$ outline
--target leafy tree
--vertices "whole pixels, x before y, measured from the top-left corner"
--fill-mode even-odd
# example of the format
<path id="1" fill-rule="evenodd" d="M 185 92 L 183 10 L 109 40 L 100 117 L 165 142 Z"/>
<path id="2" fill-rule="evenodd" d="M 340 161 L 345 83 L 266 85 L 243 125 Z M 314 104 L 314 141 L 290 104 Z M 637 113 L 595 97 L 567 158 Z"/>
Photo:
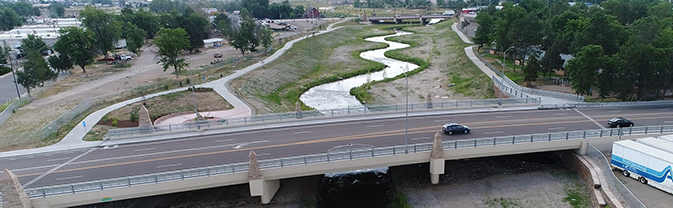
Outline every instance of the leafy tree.
<path id="1" fill-rule="evenodd" d="M 23 22 L 23 20 L 16 12 L 9 8 L 5 7 L 1 8 L 0 9 L 0 30 L 3 31 L 8 31 L 13 29 L 14 27 L 21 26 Z"/>
<path id="2" fill-rule="evenodd" d="M 185 5 L 183 5 L 181 1 L 161 0 L 154 0 L 149 3 L 149 10 L 154 12 L 157 13 L 171 12 L 172 10 L 183 11 Z"/>
<path id="3" fill-rule="evenodd" d="M 619 24 L 612 16 L 606 14 L 601 10 L 596 10 L 591 14 L 591 18 L 588 19 L 588 22 L 581 31 L 575 35 L 575 47 L 580 48 L 587 45 L 601 45 L 606 55 L 611 55 L 616 53 L 619 51 L 619 47 L 625 40 L 626 35 L 624 32 L 624 27 Z"/>
<path id="4" fill-rule="evenodd" d="M 508 38 L 511 42 L 514 47 L 517 54 L 522 55 L 522 60 L 525 60 L 525 57 L 536 51 L 530 46 L 534 46 L 542 44 L 541 24 L 540 21 L 535 13 L 531 12 L 531 13 L 526 14 L 524 18 L 518 19 L 514 21 L 511 25 L 511 30 L 509 31 Z"/>
<path id="5" fill-rule="evenodd" d="M 269 29 L 261 27 L 259 29 L 259 35 L 262 46 L 268 50 L 266 50 L 265 51 L 265 57 L 267 52 L 272 43 L 272 33 Z"/>
<path id="6" fill-rule="evenodd" d="M 523 68 L 524 74 L 525 72 L 524 81 L 526 81 L 528 86 L 531 86 L 531 81 L 535 81 L 538 77 L 538 71 L 542 70 L 540 63 L 537 56 L 535 55 L 529 57 L 529 59 L 528 64 Z"/>
<path id="7" fill-rule="evenodd" d="M 160 27 L 159 22 L 160 24 L 159 16 L 158 16 L 154 13 L 144 9 L 140 8 L 134 13 L 133 18 L 131 21 L 132 23 L 146 32 L 146 38 L 148 39 L 152 39 Z"/>
<path id="8" fill-rule="evenodd" d="M 36 16 L 40 16 L 40 10 L 37 8 L 33 7 L 31 3 L 26 2 L 22 1 L 20 1 L 11 5 L 11 8 L 19 15 L 25 17 Z"/>
<path id="9" fill-rule="evenodd" d="M 549 74 L 549 77 L 551 77 L 551 73 L 553 69 L 560 69 L 563 67 L 564 61 L 561 57 L 560 54 L 560 48 L 561 46 L 554 44 L 553 46 L 546 51 L 544 56 L 542 59 L 541 63 L 542 67 L 542 71 Z"/>
<path id="10" fill-rule="evenodd" d="M 114 49 L 114 45 L 118 42 L 121 37 L 122 33 L 122 23 L 116 20 L 113 15 L 102 10 L 89 5 L 85 9 L 80 12 L 80 17 L 82 18 L 82 22 L 85 27 L 94 34 L 95 40 L 96 40 L 94 44 L 96 49 L 98 53 L 107 57 L 109 51 L 111 51 Z"/>
<path id="11" fill-rule="evenodd" d="M 27 61 L 22 63 L 23 71 L 17 71 L 16 74 L 17 78 L 17 82 L 26 88 L 29 96 L 31 89 L 42 86 L 46 81 L 55 79 L 58 74 L 50 69 L 49 70 L 49 66 L 42 56 L 38 52 L 32 51 L 27 54 Z"/>
<path id="12" fill-rule="evenodd" d="M 137 53 L 139 48 L 144 44 L 146 33 L 145 31 L 137 27 L 132 23 L 131 22 L 127 22 L 124 26 L 122 36 L 122 38 L 126 39 L 127 46 L 128 50 L 134 53 Z"/>
<path id="13" fill-rule="evenodd" d="M 181 28 L 184 28 L 187 33 L 189 37 L 190 46 L 189 50 L 190 52 L 194 51 L 198 51 L 198 48 L 202 48 L 204 45 L 203 40 L 207 38 L 208 35 L 205 28 L 209 26 L 209 21 L 201 16 L 196 14 L 190 14 L 185 22 L 184 20 Z"/>
<path id="14" fill-rule="evenodd" d="M 636 1 L 618 0 L 608 0 L 601 3 L 601 7 L 605 9 L 606 13 L 614 15 L 617 19 L 622 25 L 630 25 L 634 21 L 642 17 L 646 16 L 647 12 L 647 2 L 640 0 Z"/>
<path id="15" fill-rule="evenodd" d="M 73 27 L 67 27 L 65 28 L 61 28 L 59 32 L 61 35 L 59 39 L 53 46 L 54 50 L 58 52 L 63 55 L 67 56 L 72 63 L 81 67 L 83 73 L 86 73 L 85 66 L 91 64 L 96 56 L 96 49 L 94 43 L 96 42 L 95 35 L 90 30 L 86 30 L 81 28 Z"/>
<path id="16" fill-rule="evenodd" d="M 59 3 L 51 3 L 48 8 L 49 9 L 50 17 L 63 17 L 65 14 L 65 8 Z"/>
<path id="17" fill-rule="evenodd" d="M 22 39 L 22 49 L 28 54 L 33 52 L 39 54 L 43 51 L 48 50 L 49 48 L 45 42 L 43 41 L 41 37 L 32 35 L 33 34 L 29 34 L 26 39 Z"/>
<path id="18" fill-rule="evenodd" d="M 168 28 L 161 28 L 156 34 L 154 39 L 154 43 L 159 49 L 156 55 L 159 55 L 160 59 L 158 63 L 162 63 L 165 72 L 171 66 L 175 69 L 176 79 L 179 75 L 179 71 L 188 65 L 184 59 L 179 58 L 182 53 L 182 50 L 189 49 L 190 47 L 189 42 L 189 38 L 186 31 L 181 28 L 172 29 Z"/>
<path id="19" fill-rule="evenodd" d="M 4 65 L 8 63 L 7 60 L 8 56 L 9 48 L 7 48 L 0 46 L 0 65 Z"/>
<path id="20" fill-rule="evenodd" d="M 222 33 L 223 37 L 228 38 L 226 39 L 232 38 L 235 33 L 234 34 L 234 30 L 233 25 L 227 15 L 221 14 L 220 14 L 216 16 L 215 20 L 216 28 Z"/>
<path id="21" fill-rule="evenodd" d="M 243 8 L 246 8 L 252 17 L 259 18 L 274 18 L 269 16 L 268 5 L 269 7 L 269 0 L 242 0 L 241 3 Z M 243 13 L 242 10 L 241 13 Z"/>
<path id="22" fill-rule="evenodd" d="M 56 56 L 51 56 L 47 59 L 51 67 L 55 69 L 60 73 L 68 71 L 73 68 L 73 62 L 72 62 L 67 54 L 60 54 Z"/>
<path id="23" fill-rule="evenodd" d="M 479 12 L 476 18 L 476 20 L 479 24 L 478 28 L 475 33 L 475 37 L 473 39 L 474 43 L 479 45 L 479 49 L 480 48 L 484 45 L 490 45 L 492 41 L 491 34 L 493 29 L 494 21 L 492 16 L 487 12 Z"/>
<path id="24" fill-rule="evenodd" d="M 671 3 L 667 1 L 660 1 L 650 6 L 647 11 L 647 15 L 650 17 L 657 17 L 662 19 L 669 18 L 673 18 L 673 7 Z"/>
<path id="25" fill-rule="evenodd" d="M 576 54 L 574 59 L 569 60 L 566 68 L 567 76 L 572 80 L 571 85 L 572 89 L 582 95 L 592 95 L 592 86 L 596 85 L 598 75 L 605 62 L 604 52 L 602 47 L 599 45 L 589 45 L 584 47 Z"/>
<path id="26" fill-rule="evenodd" d="M 296 7 L 295 5 L 294 11 L 295 17 L 302 17 L 305 12 L 304 6 L 302 5 L 297 5 Z"/>

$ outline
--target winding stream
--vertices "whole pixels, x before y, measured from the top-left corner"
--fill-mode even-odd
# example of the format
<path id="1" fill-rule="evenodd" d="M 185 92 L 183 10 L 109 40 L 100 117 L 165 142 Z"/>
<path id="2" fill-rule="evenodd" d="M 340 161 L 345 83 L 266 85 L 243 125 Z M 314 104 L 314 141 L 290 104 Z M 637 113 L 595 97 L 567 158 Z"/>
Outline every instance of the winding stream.
<path id="1" fill-rule="evenodd" d="M 368 51 L 360 53 L 360 57 L 387 65 L 385 69 L 374 73 L 365 74 L 342 80 L 317 86 L 310 89 L 300 96 L 300 100 L 306 105 L 321 111 L 333 109 L 352 107 L 361 107 L 363 106 L 354 96 L 350 95 L 350 89 L 360 86 L 369 81 L 376 81 L 397 76 L 407 71 L 411 71 L 419 67 L 418 65 L 385 57 L 384 53 L 390 50 L 394 50 L 409 47 L 409 45 L 385 40 L 388 37 L 399 36 L 413 34 L 409 32 L 398 32 L 395 34 L 382 36 L 372 37 L 365 39 L 366 41 L 386 43 L 390 46 L 386 48 Z"/>

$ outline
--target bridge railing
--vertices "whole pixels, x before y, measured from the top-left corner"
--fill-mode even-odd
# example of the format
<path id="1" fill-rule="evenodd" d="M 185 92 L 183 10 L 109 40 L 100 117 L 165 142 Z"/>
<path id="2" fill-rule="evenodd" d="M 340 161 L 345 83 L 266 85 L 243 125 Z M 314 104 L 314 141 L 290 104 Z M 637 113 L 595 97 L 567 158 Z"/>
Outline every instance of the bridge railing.
<path id="1" fill-rule="evenodd" d="M 481 61 L 500 77 L 504 77 L 504 84 L 521 92 L 533 95 L 552 97 L 563 99 L 580 102 L 584 102 L 584 96 L 577 95 L 566 93 L 557 92 L 544 90 L 534 89 L 523 87 L 515 83 L 510 79 L 506 76 L 504 76 L 502 72 L 496 68 L 489 62 L 480 55 L 476 55 Z"/>
<path id="2" fill-rule="evenodd" d="M 206 128 L 221 127 L 254 123 L 274 122 L 288 120 L 297 120 L 300 118 L 311 118 L 366 114 L 373 113 L 396 112 L 405 111 L 405 104 L 395 104 L 393 105 L 368 105 L 319 111 L 315 110 L 296 112 L 292 112 L 269 114 L 256 115 L 248 117 L 222 119 L 216 120 L 210 120 L 177 124 L 157 125 L 153 127 L 138 127 L 114 129 L 110 129 L 105 136 L 105 140 L 117 137 L 151 134 L 155 132 L 166 132 L 190 130 L 201 128 Z M 409 111 L 413 111 L 437 109 L 449 109 L 473 107 L 480 107 L 492 105 L 499 105 L 500 99 L 483 99 L 481 100 L 461 100 L 453 101 L 431 102 L 431 108 L 427 102 L 417 103 L 409 103 Z M 508 98 L 502 100 L 502 105 L 531 104 L 540 104 L 541 98 L 523 97 L 520 98 Z"/>
<path id="3" fill-rule="evenodd" d="M 596 107 L 600 107 L 623 106 L 639 106 L 662 105 L 673 105 L 673 100 L 662 100 L 658 101 L 636 102 L 618 102 L 596 103 L 574 103 L 552 104 L 542 104 L 538 107 L 541 109 L 550 108 L 577 108 Z"/>
<path id="4" fill-rule="evenodd" d="M 74 194 L 83 192 L 135 186 L 143 184 L 158 183 L 200 177 L 208 177 L 212 175 L 228 174 L 237 172 L 248 171 L 249 167 L 248 161 L 234 164 L 221 165 L 142 175 L 77 183 L 25 189 L 28 196 L 32 198 L 66 194 Z M 492 146 L 565 140 L 624 135 L 659 134 L 673 132 L 673 125 L 665 126 L 651 126 L 624 128 L 588 130 L 583 131 L 560 132 L 541 134 L 519 135 L 513 136 L 444 141 L 442 142 L 444 150 Z M 412 144 L 405 146 L 395 146 L 363 149 L 363 148 L 337 151 L 326 153 L 265 160 L 258 161 L 260 169 L 278 168 L 329 162 L 394 155 L 407 154 L 430 151 L 433 143 L 423 143 L 421 144 Z"/>

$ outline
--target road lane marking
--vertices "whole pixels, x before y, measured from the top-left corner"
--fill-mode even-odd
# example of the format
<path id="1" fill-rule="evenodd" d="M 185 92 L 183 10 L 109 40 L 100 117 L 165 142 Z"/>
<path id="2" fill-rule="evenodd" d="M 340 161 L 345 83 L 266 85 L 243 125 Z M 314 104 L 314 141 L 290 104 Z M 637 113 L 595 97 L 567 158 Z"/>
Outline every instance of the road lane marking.
<path id="1" fill-rule="evenodd" d="M 69 157 L 65 158 L 59 158 L 46 160 L 49 162 L 63 160 L 67 160 L 71 158 Z"/>
<path id="2" fill-rule="evenodd" d="M 664 123 L 673 123 L 673 121 L 664 121 Z"/>
<path id="3" fill-rule="evenodd" d="M 486 135 L 490 134 L 494 134 L 505 133 L 502 131 L 497 131 L 493 132 L 485 132 L 481 134 L 488 134 Z"/>
<path id="4" fill-rule="evenodd" d="M 548 128 L 548 130 L 558 130 L 567 129 L 564 127 L 555 127 L 551 128 Z"/>
<path id="5" fill-rule="evenodd" d="M 248 145 L 258 143 L 264 143 L 270 141 L 268 140 L 260 140 L 262 141 L 257 141 L 242 143 L 235 146 L 234 149 L 240 149 Z"/>
<path id="6" fill-rule="evenodd" d="M 236 139 L 227 139 L 223 140 L 216 140 L 215 142 L 219 143 L 220 142 L 226 142 L 233 141 Z"/>
<path id="7" fill-rule="evenodd" d="M 56 179 L 57 181 L 60 180 L 67 180 L 71 179 L 82 178 L 83 176 L 84 175 L 80 175 L 78 176 L 66 177 L 62 178 L 58 178 Z"/>
<path id="8" fill-rule="evenodd" d="M 144 151 L 153 150 L 157 148 L 152 147 L 154 148 L 149 148 L 137 149 L 133 151 Z"/>
<path id="9" fill-rule="evenodd" d="M 661 109 L 656 109 L 659 111 L 666 111 L 671 109 L 669 108 L 665 108 Z"/>
<path id="10" fill-rule="evenodd" d="M 258 156 L 266 156 L 272 154 L 270 153 L 263 153 L 259 154 L 255 154 Z"/>
<path id="11" fill-rule="evenodd" d="M 435 120 L 432 122 L 438 122 L 445 123 L 443 122 L 448 122 L 452 121 L 449 119 L 445 119 L 447 120 Z"/>
<path id="12" fill-rule="evenodd" d="M 600 128 L 604 130 L 608 129 L 602 125 L 592 118 L 588 116 L 582 112 L 580 111 L 576 108 L 573 109 L 573 110 L 580 114 L 590 121 L 596 125 Z"/>
<path id="13" fill-rule="evenodd" d="M 616 113 L 623 112 L 621 110 L 618 110 L 614 111 L 608 111 L 608 113 Z"/>
<path id="14" fill-rule="evenodd" d="M 68 172 L 118 166 L 144 163 L 177 159 L 202 156 L 222 154 L 227 153 L 271 148 L 293 146 L 298 145 L 339 141 L 373 138 L 383 136 L 400 136 L 405 134 L 403 129 L 380 132 L 377 132 L 346 136 L 329 138 L 300 142 L 278 144 L 256 147 L 244 148 L 232 150 L 224 150 L 209 152 L 205 152 L 186 155 L 168 156 L 168 157 L 139 160 L 90 166 L 68 169 L 53 171 L 56 173 Z M 559 124 L 575 124 L 582 121 L 573 120 L 563 121 L 540 122 L 540 120 L 547 120 L 550 118 L 533 118 L 529 119 L 519 119 L 516 121 L 527 121 L 531 123 L 507 124 L 484 127 L 472 127 L 472 129 L 495 128 L 529 126 Z M 141 155 L 134 155 L 119 157 L 77 162 L 71 164 L 79 164 L 102 161 L 136 157 L 150 155 L 156 155 L 174 152 L 180 152 L 189 151 L 197 149 L 208 149 L 217 148 L 230 145 L 215 146 L 177 150 L 169 152 L 164 152 Z M 436 127 L 420 127 L 418 128 L 410 128 L 409 131 L 418 131 L 412 133 L 437 133 Z M 643 116 L 650 116 L 645 119 L 652 119 L 671 118 L 671 116 L 665 116 L 653 117 L 648 115 L 661 115 L 661 113 L 643 113 L 641 114 L 630 114 L 632 119 L 634 115 Z M 498 123 L 493 121 L 484 121 L 480 122 L 466 123 L 466 125 Z M 17 177 L 23 177 L 39 175 L 42 173 L 29 173 L 20 175 Z M 578 119 L 582 116 L 572 116 L 570 117 L 564 117 L 564 119 Z"/>
<path id="15" fill-rule="evenodd" d="M 177 163 L 175 164 L 164 165 L 159 166 L 155 167 L 159 169 L 160 168 L 172 167 L 177 166 L 183 165 L 182 164 L 182 163 Z"/>
<path id="16" fill-rule="evenodd" d="M 50 154 L 46 154 L 47 155 L 44 155 L 48 157 L 52 155 Z"/>
<path id="17" fill-rule="evenodd" d="M 496 116 L 496 119 L 506 118 L 510 118 L 512 116 Z"/>
<path id="18" fill-rule="evenodd" d="M 68 164 L 73 161 L 78 159 L 92 152 L 98 148 L 91 148 L 86 152 L 79 155 L 59 165 L 41 174 L 32 180 L 23 185 L 23 187 L 27 187 L 33 183 L 43 178 L 49 174 Z"/>
<path id="19" fill-rule="evenodd" d="M 381 127 L 385 126 L 382 124 L 378 124 L 380 125 L 375 125 L 365 126 L 368 128 L 377 127 Z"/>
<path id="20" fill-rule="evenodd" d="M 413 141 L 418 140 L 422 140 L 429 139 L 432 137 L 417 137 L 419 138 L 415 138 L 409 139 Z"/>
<path id="21" fill-rule="evenodd" d="M 302 131 L 300 132 L 294 132 L 295 136 L 297 134 L 302 134 L 311 133 L 314 131 Z"/>
<path id="22" fill-rule="evenodd" d="M 555 113 L 552 115 L 566 115 L 569 113 Z"/>

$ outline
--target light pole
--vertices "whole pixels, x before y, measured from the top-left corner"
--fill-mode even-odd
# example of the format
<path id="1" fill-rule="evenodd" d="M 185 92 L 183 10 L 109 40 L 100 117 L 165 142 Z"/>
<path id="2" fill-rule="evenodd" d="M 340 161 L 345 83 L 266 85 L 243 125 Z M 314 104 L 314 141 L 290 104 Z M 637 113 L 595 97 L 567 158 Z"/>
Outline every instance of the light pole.
<path id="1" fill-rule="evenodd" d="M 12 56 L 9 52 L 7 42 L 6 40 L 3 40 L 4 46 L 2 53 L 8 52 L 6 54 L 8 58 L 10 65 L 11 70 L 14 81 L 15 86 L 18 98 L 19 99 L 21 99 L 21 95 L 18 87 L 18 83 L 16 77 L 13 66 L 13 61 L 11 57 Z"/>
<path id="2" fill-rule="evenodd" d="M 509 50 L 513 48 L 513 46 L 510 46 L 510 47 L 506 49 L 503 55 L 502 68 L 501 80 L 500 87 L 500 94 L 499 105 L 502 106 L 503 88 L 504 88 L 505 70 L 505 61 L 506 55 Z"/>
<path id="3" fill-rule="evenodd" d="M 197 108 L 197 101 L 195 96 L 195 92 L 194 81 L 190 81 L 190 82 L 192 85 L 192 95 L 194 103 L 194 109 L 196 118 L 197 128 L 198 129 L 200 129 L 200 125 L 199 116 Z M 190 72 L 190 80 L 192 77 L 192 71 L 191 69 L 187 70 Z"/>
<path id="4" fill-rule="evenodd" d="M 408 66 L 405 66 L 404 71 L 404 73 L 406 81 L 406 93 L 405 112 L 405 144 L 404 146 L 405 150 L 405 154 L 408 154 L 408 112 L 408 104 L 409 86 L 408 78 L 407 74 Z"/>

